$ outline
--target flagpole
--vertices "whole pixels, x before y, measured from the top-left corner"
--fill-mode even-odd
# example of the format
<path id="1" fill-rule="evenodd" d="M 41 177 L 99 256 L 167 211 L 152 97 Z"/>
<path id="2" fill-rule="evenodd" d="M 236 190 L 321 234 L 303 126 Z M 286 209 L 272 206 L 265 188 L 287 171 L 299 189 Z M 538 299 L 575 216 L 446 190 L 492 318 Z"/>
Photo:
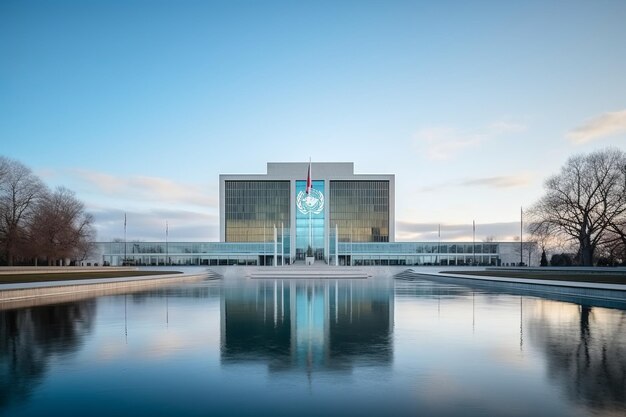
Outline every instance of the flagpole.
<path id="1" fill-rule="evenodd" d="M 165 239 L 166 246 L 166 256 L 165 263 L 166 267 L 169 263 L 168 260 L 168 222 L 166 219 L 166 236 L 165 234 L 166 240 Z"/>
<path id="2" fill-rule="evenodd" d="M 313 252 L 312 239 L 312 212 L 311 207 L 308 207 L 309 211 L 309 248 L 310 246 Z M 311 157 L 310 157 L 308 174 L 307 183 L 310 179 L 311 185 L 311 190 L 312 188 L 312 174 Z M 310 192 L 310 188 L 308 193 L 307 194 L 311 193 Z M 308 187 L 308 182 L 307 184 L 307 189 Z M 307 255 L 308 257 L 308 252 Z"/>
<path id="3" fill-rule="evenodd" d="M 476 263 L 475 250 L 475 220 L 473 220 L 473 257 L 472 262 L 474 267 Z"/>
<path id="4" fill-rule="evenodd" d="M 519 211 L 519 267 L 520 265 L 521 267 L 524 262 L 524 254 L 522 249 L 524 248 L 524 227 L 524 210 L 522 206 L 520 206 Z"/>
<path id="5" fill-rule="evenodd" d="M 438 224 L 438 242 L 437 259 L 437 265 L 441 264 L 440 263 L 440 253 L 441 229 L 440 224 Z"/>
<path id="6" fill-rule="evenodd" d="M 127 255 L 127 240 L 126 236 L 127 220 L 127 216 L 125 212 L 124 217 L 124 258 L 122 262 L 122 266 L 124 266 L 126 261 Z"/>

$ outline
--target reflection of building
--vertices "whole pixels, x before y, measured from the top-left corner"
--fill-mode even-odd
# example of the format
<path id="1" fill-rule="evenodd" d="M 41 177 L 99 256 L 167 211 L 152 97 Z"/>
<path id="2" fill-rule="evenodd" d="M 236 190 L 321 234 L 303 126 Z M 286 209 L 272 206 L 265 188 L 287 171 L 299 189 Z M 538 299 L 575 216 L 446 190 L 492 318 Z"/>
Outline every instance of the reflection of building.
<path id="1" fill-rule="evenodd" d="M 331 230 L 339 229 L 339 241 L 368 242 L 394 242 L 394 175 L 354 175 L 352 163 L 312 163 L 312 191 L 305 193 L 308 168 L 308 163 L 268 163 L 266 175 L 220 175 L 220 234 L 222 242 L 274 242 L 274 226 L 278 227 L 281 235 L 286 234 L 284 256 L 291 259 L 303 259 L 308 246 L 313 248 L 317 260 L 326 259 L 330 253 Z M 294 246 L 287 242 L 295 242 Z"/>
<path id="2" fill-rule="evenodd" d="M 317 369 L 321 368 L 344 369 L 354 360 L 375 357 L 378 362 L 388 363 L 392 356 L 393 306 L 393 288 L 390 280 L 359 281 L 335 281 L 257 280 L 238 287 L 225 288 L 222 304 L 221 325 L 222 360 L 226 363 L 233 361 L 256 360 L 267 362 L 272 370 L 291 368 Z"/>

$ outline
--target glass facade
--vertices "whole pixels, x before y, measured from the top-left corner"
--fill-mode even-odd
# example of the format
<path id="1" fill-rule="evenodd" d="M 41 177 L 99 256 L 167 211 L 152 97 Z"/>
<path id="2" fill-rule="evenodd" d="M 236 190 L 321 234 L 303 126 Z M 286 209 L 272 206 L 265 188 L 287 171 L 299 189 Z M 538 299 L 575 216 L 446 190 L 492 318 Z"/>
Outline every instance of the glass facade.
<path id="1" fill-rule="evenodd" d="M 104 242 L 98 244 L 105 265 L 121 265 L 125 256 L 128 263 L 140 265 L 271 265 L 274 252 L 274 242 L 260 243 L 190 242 L 127 242 Z M 433 242 L 353 243 L 339 242 L 338 254 L 331 237 L 329 259 L 333 265 L 337 253 L 340 265 L 485 265 L 500 266 L 502 245 L 513 245 L 517 247 L 520 243 L 475 243 L 443 242 L 439 243 Z M 288 258 L 288 251 L 283 252 L 279 242 L 277 248 L 280 265 L 281 252 Z M 331 236 L 335 236 L 331 228 Z"/>
<path id="2" fill-rule="evenodd" d="M 370 243 L 345 243 L 339 243 L 338 256 L 340 265 L 429 265 L 462 266 L 476 265 L 487 266 L 500 266 L 499 243 L 456 243 L 444 242 L 440 243 L 418 242 Z M 334 259 L 335 253 L 334 244 L 331 248 L 331 255 Z"/>
<path id="3" fill-rule="evenodd" d="M 312 247 L 315 258 L 318 260 L 324 259 L 324 249 L 325 203 L 325 188 L 324 181 L 312 181 L 312 189 L 309 195 L 306 194 L 306 181 L 297 180 L 296 185 L 296 260 L 302 260 L 305 258 L 307 249 L 309 245 Z"/>
<path id="4" fill-rule="evenodd" d="M 123 263 L 135 265 L 264 265 L 270 265 L 274 256 L 274 242 L 261 243 L 191 242 L 173 242 L 169 243 L 161 242 L 103 242 L 98 244 L 99 248 L 103 255 L 103 265 L 122 265 Z M 283 249 L 279 242 L 277 249 L 279 260 Z M 283 253 L 288 254 L 285 248 Z M 284 234 L 289 234 L 287 229 Z"/>
<path id="5" fill-rule="evenodd" d="M 337 224 L 340 242 L 389 242 L 389 181 L 359 181 L 330 181 L 330 220 L 329 227 L 334 228 Z"/>
<path id="6" fill-rule="evenodd" d="M 287 231 L 290 226 L 290 181 L 225 181 L 224 196 L 225 242 L 273 242 L 274 225 L 278 228 L 278 234 L 281 235 L 281 223 Z M 288 244 L 285 249 L 289 253 Z"/>

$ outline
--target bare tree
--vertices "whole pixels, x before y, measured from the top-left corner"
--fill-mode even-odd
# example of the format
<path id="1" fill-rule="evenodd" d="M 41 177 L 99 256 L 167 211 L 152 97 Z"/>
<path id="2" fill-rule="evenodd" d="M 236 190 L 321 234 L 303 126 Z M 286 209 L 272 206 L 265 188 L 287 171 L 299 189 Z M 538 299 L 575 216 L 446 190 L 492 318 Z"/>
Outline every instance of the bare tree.
<path id="1" fill-rule="evenodd" d="M 29 222 L 28 232 L 30 247 L 35 257 L 44 257 L 48 260 L 48 264 L 65 263 L 65 260 L 84 260 L 93 249 L 94 232 L 92 224 L 94 218 L 85 211 L 83 203 L 78 200 L 73 192 L 63 187 L 59 187 L 53 192 L 49 192 L 39 201 Z"/>
<path id="2" fill-rule="evenodd" d="M 541 252 L 540 266 L 547 266 L 547 252 L 553 252 L 560 243 L 556 237 L 550 234 L 546 224 L 542 223 L 529 223 L 526 227 L 527 232 L 530 233 L 530 241 L 536 242 L 536 244 Z"/>
<path id="3" fill-rule="evenodd" d="M 515 247 L 512 252 L 516 255 L 516 260 L 520 259 L 521 262 L 527 266 L 532 266 L 533 254 L 537 254 L 538 242 L 530 240 L 531 241 L 525 241 L 519 244 L 520 239 L 517 235 L 513 240 L 519 243 Z M 521 256 L 519 255 L 521 250 Z"/>
<path id="4" fill-rule="evenodd" d="M 626 211 L 622 211 L 621 215 L 617 215 L 612 219 L 607 218 L 608 228 L 608 232 L 602 243 L 605 257 L 607 253 L 610 259 L 626 264 Z M 617 184 L 621 186 L 621 194 L 626 197 L 626 161 L 621 168 L 621 182 L 618 178 Z"/>
<path id="5" fill-rule="evenodd" d="M 526 231 L 530 233 L 531 237 L 531 240 L 537 242 L 537 243 L 542 251 L 546 251 L 546 250 L 550 245 L 552 238 L 551 234 L 549 233 L 549 229 L 547 224 L 540 222 L 533 222 L 526 225 Z"/>
<path id="6" fill-rule="evenodd" d="M 8 171 L 8 167 L 9 163 L 8 159 L 6 157 L 0 156 L 0 184 L 3 183 Z"/>
<path id="7" fill-rule="evenodd" d="M 530 235 L 529 240 L 536 242 L 539 250 L 548 254 L 570 252 L 573 250 L 571 240 L 566 239 L 561 234 L 553 233 L 548 224 L 541 222 L 532 222 L 527 224 L 526 230 Z"/>
<path id="8" fill-rule="evenodd" d="M 0 239 L 8 265 L 13 265 L 19 243 L 23 236 L 24 222 L 37 201 L 45 191 L 45 186 L 37 176 L 27 167 L 17 161 L 3 157 L 0 162 Z"/>
<path id="9" fill-rule="evenodd" d="M 595 251 L 605 237 L 611 225 L 626 214 L 626 193 L 624 193 L 624 166 L 626 166 L 626 154 L 618 149 L 608 149 L 585 155 L 578 155 L 570 158 L 562 168 L 560 174 L 550 177 L 545 184 L 546 193 L 534 206 L 530 212 L 532 221 L 542 233 L 571 240 L 577 243 L 580 261 L 584 265 L 593 265 Z"/>

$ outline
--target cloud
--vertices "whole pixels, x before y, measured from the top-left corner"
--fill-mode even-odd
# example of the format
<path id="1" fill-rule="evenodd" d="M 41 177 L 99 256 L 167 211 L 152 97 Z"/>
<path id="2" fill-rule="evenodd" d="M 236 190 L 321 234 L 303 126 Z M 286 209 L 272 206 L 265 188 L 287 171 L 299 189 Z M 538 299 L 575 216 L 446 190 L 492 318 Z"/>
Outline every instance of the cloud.
<path id="1" fill-rule="evenodd" d="M 416 145 L 422 152 L 425 146 L 427 158 L 435 160 L 442 160 L 452 158 L 462 150 L 475 147 L 493 139 L 499 136 L 520 132 L 525 130 L 525 126 L 519 124 L 506 122 L 496 122 L 480 129 L 472 130 L 460 130 L 456 128 L 444 127 L 432 127 L 420 129 L 415 135 Z"/>
<path id="2" fill-rule="evenodd" d="M 219 241 L 219 222 L 217 194 L 210 185 L 203 187 L 195 184 L 148 176 L 122 176 L 91 170 L 74 168 L 68 169 L 43 171 L 50 178 L 69 181 L 80 197 L 85 203 L 87 211 L 94 216 L 94 225 L 97 241 L 107 241 L 124 236 L 124 214 L 127 214 L 127 240 L 163 241 L 165 237 L 165 221 L 169 223 L 169 237 L 171 241 Z"/>
<path id="3" fill-rule="evenodd" d="M 481 177 L 449 182 L 420 188 L 420 191 L 425 192 L 430 192 L 448 188 L 451 187 L 481 187 L 496 188 L 500 189 L 505 188 L 514 188 L 523 187 L 529 185 L 532 180 L 532 176 L 528 174 L 519 174 L 517 175 L 494 176 L 490 177 Z"/>
<path id="4" fill-rule="evenodd" d="M 574 143 L 578 145 L 583 144 L 610 136 L 618 135 L 626 132 L 626 110 L 612 112 L 607 112 L 588 121 L 584 124 L 574 129 L 567 133 L 567 138 Z"/>
<path id="5" fill-rule="evenodd" d="M 511 188 L 525 186 L 530 183 L 530 176 L 526 174 L 521 174 L 519 175 L 498 176 L 477 178 L 463 181 L 458 184 L 462 186 L 482 186 L 494 188 Z"/>
<path id="6" fill-rule="evenodd" d="M 99 172 L 81 169 L 75 169 L 71 171 L 89 185 L 103 194 L 114 197 L 120 197 L 133 200 L 188 204 L 206 207 L 207 206 L 217 208 L 217 199 L 213 196 L 209 195 L 208 190 L 191 184 L 182 183 L 158 177 L 138 176 L 121 177 Z"/>
<path id="7" fill-rule="evenodd" d="M 168 236 L 171 241 L 219 241 L 219 216 L 190 210 L 159 209 L 140 211 L 124 211 L 119 209 L 105 208 L 88 208 L 89 212 L 93 214 L 95 219 L 94 223 L 97 233 L 97 241 L 109 241 L 116 238 L 124 238 L 124 217 L 126 213 L 127 223 L 127 241 L 135 240 L 148 241 L 163 241 L 165 237 L 165 223 L 168 222 Z"/>
<path id="8" fill-rule="evenodd" d="M 399 241 L 438 241 L 438 223 L 418 223 L 399 220 L 396 224 L 396 239 Z M 519 235 L 519 222 L 480 223 L 476 222 L 476 241 L 479 242 L 488 237 L 492 237 L 496 241 L 510 241 Z M 467 224 L 441 224 L 441 241 L 472 241 L 472 223 Z"/>

